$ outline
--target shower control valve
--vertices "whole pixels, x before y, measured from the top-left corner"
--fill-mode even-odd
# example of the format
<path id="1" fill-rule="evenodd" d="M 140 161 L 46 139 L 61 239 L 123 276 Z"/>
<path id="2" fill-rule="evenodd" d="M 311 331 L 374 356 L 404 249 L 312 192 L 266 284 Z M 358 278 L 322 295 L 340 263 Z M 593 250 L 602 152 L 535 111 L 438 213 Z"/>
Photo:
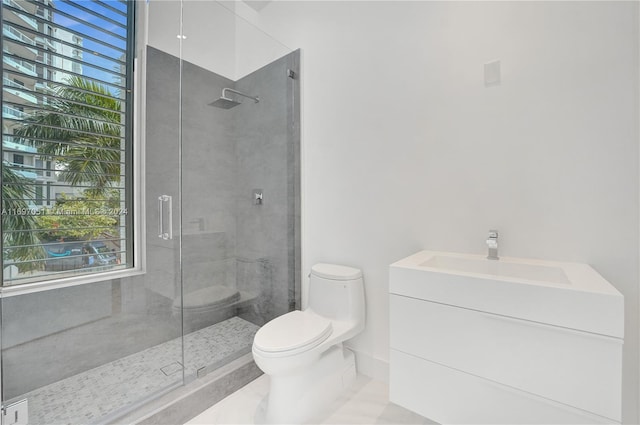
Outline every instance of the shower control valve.
<path id="1" fill-rule="evenodd" d="M 263 201 L 263 193 L 262 189 L 254 189 L 253 192 L 254 197 L 253 202 L 254 200 L 254 205 L 262 205 Z"/>

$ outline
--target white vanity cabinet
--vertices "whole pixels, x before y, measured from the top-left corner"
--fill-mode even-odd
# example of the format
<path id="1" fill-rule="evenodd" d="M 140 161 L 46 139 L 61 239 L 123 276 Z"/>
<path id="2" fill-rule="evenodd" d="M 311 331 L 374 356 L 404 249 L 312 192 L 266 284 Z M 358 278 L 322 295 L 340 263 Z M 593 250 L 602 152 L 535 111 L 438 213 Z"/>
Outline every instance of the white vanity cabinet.
<path id="1" fill-rule="evenodd" d="M 622 296 L 607 283 L 603 290 L 571 305 L 572 297 L 566 297 L 564 309 L 584 309 L 594 315 L 604 315 L 598 328 L 590 330 L 590 320 L 581 321 L 579 312 L 569 318 L 577 325 L 569 328 L 558 311 L 545 311 L 544 298 L 518 295 L 519 290 L 527 292 L 542 284 L 544 293 L 554 285 L 520 276 L 500 275 L 500 271 L 466 270 L 439 269 L 424 259 L 434 255 L 457 255 L 424 251 L 411 261 L 394 263 L 390 270 L 390 401 L 440 423 L 537 423 L 619 423 L 621 418 L 622 320 Z M 544 267 L 558 267 L 566 277 L 557 291 L 579 291 L 579 285 L 571 286 L 575 273 L 563 263 L 544 262 Z M 548 309 L 562 308 L 561 301 L 549 299 Z M 496 281 L 499 286 L 507 284 L 505 291 L 496 291 Z M 529 303 L 538 303 L 539 314 L 533 310 Z M 614 329 L 609 335 L 602 329 Z M 595 309 L 601 300 L 602 310 Z M 586 264 L 577 268 L 585 272 Z M 467 284 L 474 286 L 465 291 Z M 481 263 L 483 258 L 473 257 Z"/>

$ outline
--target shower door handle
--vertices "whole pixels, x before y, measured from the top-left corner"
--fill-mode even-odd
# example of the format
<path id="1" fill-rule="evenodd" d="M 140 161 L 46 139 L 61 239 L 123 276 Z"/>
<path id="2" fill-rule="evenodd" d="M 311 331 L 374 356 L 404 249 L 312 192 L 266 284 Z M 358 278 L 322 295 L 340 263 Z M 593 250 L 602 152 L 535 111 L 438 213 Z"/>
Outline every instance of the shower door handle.
<path id="1" fill-rule="evenodd" d="M 172 197 L 169 195 L 160 195 L 158 198 L 158 237 L 164 240 L 172 240 Z M 164 225 L 164 204 L 168 204 L 168 230 L 169 231 L 165 232 Z"/>

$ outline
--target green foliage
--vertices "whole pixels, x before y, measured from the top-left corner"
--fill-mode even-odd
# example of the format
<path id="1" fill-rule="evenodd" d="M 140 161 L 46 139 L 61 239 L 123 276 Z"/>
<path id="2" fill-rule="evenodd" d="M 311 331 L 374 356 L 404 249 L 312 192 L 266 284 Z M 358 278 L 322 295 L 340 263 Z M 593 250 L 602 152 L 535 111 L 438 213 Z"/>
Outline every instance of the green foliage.
<path id="1" fill-rule="evenodd" d="M 60 179 L 73 185 L 86 185 L 93 186 L 85 191 L 97 195 L 105 193 L 111 184 L 120 182 L 123 128 L 122 123 L 122 105 L 106 87 L 78 76 L 67 79 L 67 86 L 59 86 L 54 91 L 58 98 L 53 100 L 42 110 L 34 113 L 22 121 L 21 126 L 14 131 L 14 135 L 26 141 L 35 143 L 40 154 L 51 158 L 61 165 Z"/>
<path id="2" fill-rule="evenodd" d="M 38 111 L 25 118 L 14 131 L 15 141 L 37 146 L 39 154 L 55 161 L 60 179 L 74 186 L 89 186 L 84 192 L 84 199 L 65 199 L 56 203 L 56 207 L 40 210 L 38 215 L 9 213 L 2 215 L 3 239 L 3 260 L 32 261 L 17 264 L 20 272 L 42 269 L 45 253 L 38 239 L 47 240 L 66 238 L 84 239 L 96 237 L 109 229 L 57 230 L 61 228 L 115 226 L 119 225 L 119 217 L 112 215 L 95 213 L 101 208 L 108 207 L 119 208 L 118 193 L 109 187 L 120 184 L 122 171 L 121 164 L 123 144 L 122 105 L 106 87 L 78 76 L 67 79 L 66 86 L 60 86 L 52 91 L 55 96 Z M 7 212 L 30 211 L 25 199 L 33 199 L 33 183 L 2 164 L 2 209 Z M 86 211 L 91 213 L 60 215 L 64 211 Z M 109 199 L 103 203 L 96 199 Z M 36 229 L 51 229 L 37 232 Z"/>
<path id="3" fill-rule="evenodd" d="M 10 260 L 18 262 L 17 266 L 20 272 L 26 272 L 41 269 L 43 265 L 41 260 L 45 258 L 45 253 L 36 234 L 33 230 L 38 228 L 37 220 L 24 200 L 33 197 L 32 182 L 11 169 L 3 161 L 2 168 L 2 219 L 3 241 L 3 260 Z"/>
<path id="4" fill-rule="evenodd" d="M 119 201 L 117 191 L 110 191 L 110 197 L 106 201 L 101 199 L 97 195 L 85 192 L 86 197 L 78 198 L 63 198 L 57 201 L 54 207 L 42 209 L 40 214 L 36 218 L 39 229 L 48 229 L 38 232 L 39 238 L 44 241 L 75 240 L 86 240 L 98 238 L 105 233 L 118 235 L 119 216 L 117 212 Z"/>

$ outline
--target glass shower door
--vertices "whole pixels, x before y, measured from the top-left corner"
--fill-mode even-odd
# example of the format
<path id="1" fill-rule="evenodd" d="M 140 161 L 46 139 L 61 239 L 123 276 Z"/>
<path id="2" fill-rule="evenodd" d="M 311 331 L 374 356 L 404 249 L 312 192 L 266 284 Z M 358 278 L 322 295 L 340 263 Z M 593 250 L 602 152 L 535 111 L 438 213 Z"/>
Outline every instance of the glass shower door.
<path id="1" fill-rule="evenodd" d="M 299 54 L 240 17 L 238 11 L 245 3 L 183 0 L 182 83 L 181 191 L 182 201 L 182 282 L 184 305 L 185 372 L 188 379 L 200 377 L 238 358 L 251 360 L 251 348 L 255 332 L 267 321 L 299 306 L 299 200 Z"/>
<path id="2" fill-rule="evenodd" d="M 2 403 L 7 417 L 32 425 L 109 423 L 184 382 L 183 369 L 180 240 L 180 60 L 156 62 L 145 46 L 151 33 L 172 31 L 175 48 L 179 51 L 180 2 L 62 1 L 3 1 L 3 101 L 13 104 L 10 118 L 3 102 L 3 171 L 18 170 L 21 178 L 12 186 L 3 177 L 2 194 L 3 208 L 14 199 L 15 187 L 27 188 L 21 199 L 37 226 L 19 228 L 20 222 L 3 214 L 3 284 L 1 294 Z M 69 149 L 85 146 L 91 139 L 110 155 L 90 159 Z M 136 6 L 137 47 L 128 42 L 134 31 L 126 8 Z M 65 176 L 84 158 L 87 167 L 72 184 Z M 10 231 L 35 235 L 32 244 L 11 237 Z M 84 121 L 85 128 L 69 128 L 61 116 Z M 157 13 L 157 2 L 174 6 L 173 13 Z M 37 124 L 35 120 L 44 113 L 59 120 Z M 124 70 L 136 58 L 135 74 L 129 76 Z M 100 192 L 93 176 L 100 175 L 105 183 Z M 44 229 L 42 217 L 54 219 L 52 227 Z M 31 126 L 41 132 L 20 133 L 20 129 Z M 36 259 L 17 254 L 29 248 Z M 137 125 L 127 124 L 135 108 Z M 76 97 L 70 99 L 68 87 L 76 89 Z M 65 146 L 54 153 L 49 146 Z M 23 265 L 32 260 L 30 270 Z"/>

